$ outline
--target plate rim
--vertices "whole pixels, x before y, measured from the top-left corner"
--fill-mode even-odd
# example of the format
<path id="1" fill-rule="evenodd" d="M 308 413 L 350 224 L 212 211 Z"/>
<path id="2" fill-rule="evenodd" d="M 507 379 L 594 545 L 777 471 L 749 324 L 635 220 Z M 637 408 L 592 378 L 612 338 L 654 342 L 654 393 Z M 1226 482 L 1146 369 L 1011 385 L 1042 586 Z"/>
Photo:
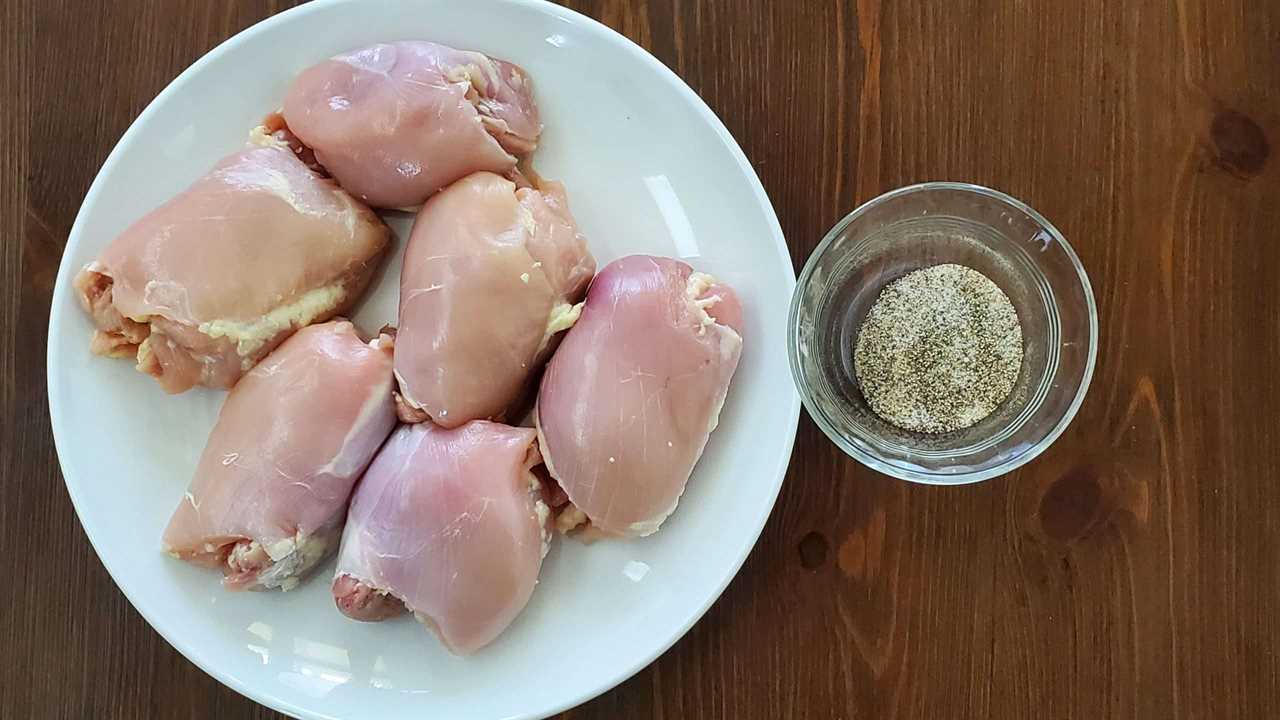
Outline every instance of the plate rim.
<path id="1" fill-rule="evenodd" d="M 131 143 L 143 120 L 158 109 L 190 76 L 253 36 L 308 13 L 323 12 L 334 6 L 355 4 L 356 0 L 314 0 L 263 19 L 221 41 L 173 78 L 135 117 L 108 154 L 84 196 L 65 245 L 53 291 L 46 341 L 46 377 L 51 429 L 63 481 L 84 534 L 114 584 L 148 625 L 179 653 L 206 674 L 250 700 L 294 717 L 321 720 L 342 720 L 337 716 L 297 705 L 278 696 L 246 685 L 236 675 L 225 672 L 199 648 L 182 641 L 170 627 L 164 627 L 117 578 L 117 574 L 101 551 L 82 510 L 85 502 L 68 476 L 63 459 L 63 448 L 67 445 L 61 399 L 63 391 L 56 370 L 61 364 L 61 355 L 54 338 L 61 334 L 64 313 L 58 300 L 68 290 L 72 276 L 71 255 L 84 236 L 85 208 L 101 192 L 103 176 L 122 158 L 123 148 Z M 525 712 L 507 720 L 537 720 L 577 706 L 603 694 L 640 672 L 682 639 L 722 595 L 753 550 L 775 505 L 791 461 L 799 423 L 800 397 L 789 376 L 786 380 L 785 437 L 781 462 L 771 473 L 772 490 L 737 558 L 717 581 L 715 592 L 679 623 L 679 630 L 650 653 L 643 654 L 637 662 L 622 664 L 602 675 L 605 679 L 584 692 L 580 691 L 546 708 Z M 495 3 L 534 8 L 603 33 L 677 91 L 717 135 L 738 165 L 766 216 L 766 225 L 786 273 L 786 289 L 794 294 L 796 274 L 777 214 L 761 181 L 738 143 L 718 116 L 684 80 L 644 48 L 607 25 L 571 9 L 540 0 L 490 0 Z"/>

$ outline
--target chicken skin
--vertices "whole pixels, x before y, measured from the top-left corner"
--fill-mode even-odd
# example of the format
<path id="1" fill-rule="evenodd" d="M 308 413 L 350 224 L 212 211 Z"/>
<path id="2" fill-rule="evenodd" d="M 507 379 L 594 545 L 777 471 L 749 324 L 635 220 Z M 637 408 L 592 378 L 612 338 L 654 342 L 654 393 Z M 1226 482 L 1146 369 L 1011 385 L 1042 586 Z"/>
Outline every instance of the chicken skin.
<path id="1" fill-rule="evenodd" d="M 225 586 L 231 589 L 290 589 L 318 562 L 337 548 L 352 489 L 396 423 L 392 394 L 392 339 L 385 334 L 368 344 L 362 342 L 349 321 L 335 321 L 301 329 L 248 373 L 228 395 L 203 452 L 190 487 L 170 521 L 162 539 L 165 550 L 179 559 L 222 569 Z"/>
<path id="2" fill-rule="evenodd" d="M 548 470 L 572 503 L 556 522 L 564 530 L 588 519 L 592 527 L 606 535 L 635 537 L 653 534 L 674 509 L 717 421 L 742 350 L 742 306 L 733 290 L 678 260 L 632 255 L 610 263 L 595 277 L 579 320 L 567 334 L 547 368 L 539 391 L 536 414 L 541 450 Z"/>
<path id="3" fill-rule="evenodd" d="M 455 183 L 428 201 L 417 216 L 408 244 L 402 271 L 396 361 L 402 420 L 413 422 L 429 418 L 443 427 L 456 427 L 475 419 L 502 419 L 554 348 L 557 335 L 575 322 L 579 304 L 595 271 L 595 262 L 569 210 L 562 185 L 543 182 L 541 189 L 517 188 L 513 182 L 491 173 L 477 173 Z"/>
<path id="4" fill-rule="evenodd" d="M 534 429 L 513 427 L 485 421 L 475 421 L 451 430 L 428 423 L 401 426 L 378 454 L 355 493 L 344 532 L 332 591 L 339 610 L 353 619 L 375 622 L 408 610 L 436 633 L 444 645 L 455 654 L 469 654 L 492 642 L 525 607 L 533 591 L 548 544 L 548 511 L 532 468 L 540 462 Z"/>
<path id="5" fill-rule="evenodd" d="M 433 193 L 472 172 L 512 173 L 519 159 L 535 150 L 541 127 L 530 80 L 521 68 L 502 60 L 425 41 L 403 41 L 373 45 L 332 58 L 302 71 L 289 88 L 282 111 L 290 130 L 315 152 L 316 159 L 349 191 L 375 207 L 404 209 L 419 206 Z"/>
<path id="6" fill-rule="evenodd" d="M 73 282 L 80 300 L 96 327 L 90 350 L 101 355 L 134 359 L 139 370 L 156 377 L 164 391 L 177 394 L 197 385 L 227 389 L 294 330 L 344 312 L 364 290 L 389 243 L 390 231 L 372 212 L 334 184 L 313 172 L 282 142 L 264 138 L 266 144 L 229 155 L 186 190 L 140 219 L 112 241 L 99 258 L 81 271 Z"/>

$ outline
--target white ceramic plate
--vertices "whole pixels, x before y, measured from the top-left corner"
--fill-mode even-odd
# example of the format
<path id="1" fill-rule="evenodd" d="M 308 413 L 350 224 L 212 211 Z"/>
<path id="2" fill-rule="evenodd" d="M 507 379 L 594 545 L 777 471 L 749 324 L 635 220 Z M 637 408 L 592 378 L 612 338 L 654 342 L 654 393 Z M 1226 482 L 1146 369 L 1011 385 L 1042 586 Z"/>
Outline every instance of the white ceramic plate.
<path id="1" fill-rule="evenodd" d="M 305 718 L 541 718 L 591 698 L 638 671 L 676 641 L 718 597 L 752 548 L 779 490 L 793 442 L 799 406 L 786 365 L 785 324 L 794 275 L 776 217 L 754 172 L 720 121 L 674 74 L 630 41 L 592 20 L 552 5 L 514 0 L 337 2 L 311 3 L 272 18 L 226 41 L 183 73 L 151 103 L 120 141 L 92 185 L 71 233 L 57 282 L 50 326 L 48 376 L 53 428 L 68 490 L 89 538 L 115 581 L 143 616 L 177 649 L 217 679 L 263 704 Z M 720 423 L 677 511 L 656 536 L 633 542 L 555 543 L 529 607 L 497 642 L 468 659 L 449 656 L 425 629 L 406 618 L 374 625 L 348 621 L 335 611 L 328 592 L 330 566 L 292 593 L 230 593 L 220 588 L 217 574 L 172 560 L 159 552 L 159 534 L 183 494 L 223 396 L 218 392 L 197 390 L 171 398 L 127 362 L 93 357 L 88 350 L 91 328 L 71 292 L 71 277 L 129 223 L 186 186 L 222 156 L 242 146 L 248 129 L 279 104 L 294 73 L 334 53 L 391 39 L 428 39 L 513 60 L 531 72 L 546 128 L 535 162 L 541 175 L 565 180 L 574 212 L 601 264 L 622 255 L 641 252 L 679 257 L 730 282 L 743 297 L 746 309 L 745 350 Z M 394 321 L 398 260 L 355 316 L 366 331 Z M 411 218 L 392 221 L 402 239 Z"/>

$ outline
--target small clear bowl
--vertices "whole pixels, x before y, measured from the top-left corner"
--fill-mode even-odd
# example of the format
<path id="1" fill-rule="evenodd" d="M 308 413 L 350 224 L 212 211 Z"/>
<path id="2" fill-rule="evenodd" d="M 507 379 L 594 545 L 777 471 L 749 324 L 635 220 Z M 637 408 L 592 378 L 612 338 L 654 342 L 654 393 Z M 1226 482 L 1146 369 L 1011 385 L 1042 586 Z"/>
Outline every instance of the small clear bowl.
<path id="1" fill-rule="evenodd" d="M 1025 204 L 1001 192 L 970 184 L 935 182 L 900 188 L 867 202 L 848 215 L 829 232 L 809 258 L 799 278 L 790 309 L 788 347 L 792 372 L 808 413 L 835 444 L 868 467 L 899 479 L 930 484 L 960 484 L 977 482 L 1007 473 L 1035 458 L 1065 430 L 1084 399 L 1094 369 L 1098 336 L 1097 313 L 1091 285 L 1075 252 L 1052 224 Z M 1022 328 L 1025 358 L 1011 395 L 991 415 L 971 427 L 946 434 L 928 435 L 902 430 L 882 420 L 870 408 L 860 390 L 854 370 L 853 352 L 862 322 L 885 285 L 911 271 L 945 262 L 970 266 L 995 282 L 1013 302 Z"/>

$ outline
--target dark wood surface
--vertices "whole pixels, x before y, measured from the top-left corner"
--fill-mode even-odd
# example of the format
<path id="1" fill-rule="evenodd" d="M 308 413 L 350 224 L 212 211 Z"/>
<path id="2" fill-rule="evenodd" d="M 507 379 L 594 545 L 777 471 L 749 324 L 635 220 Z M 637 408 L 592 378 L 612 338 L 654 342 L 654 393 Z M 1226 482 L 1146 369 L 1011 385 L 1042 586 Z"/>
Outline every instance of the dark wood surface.
<path id="1" fill-rule="evenodd" d="M 564 715 L 573 718 L 1080 718 L 1265 718 L 1280 712 L 1280 160 L 1280 3 L 1273 0 L 650 0 L 576 0 L 570 5 L 613 26 L 653 52 L 701 94 L 744 146 L 776 207 L 798 267 L 829 226 L 856 204 L 890 188 L 929 179 L 967 180 L 1002 188 L 1040 209 L 1070 237 L 1093 279 L 1103 335 L 1093 389 L 1071 429 L 1036 462 L 1006 478 L 959 489 L 914 487 L 879 476 L 843 456 L 803 417 L 788 481 L 755 551 L 720 601 L 670 652 L 612 692 Z M 0 718 L 275 718 L 202 673 L 155 635 L 115 588 L 80 529 L 60 478 L 45 405 L 45 329 L 56 268 L 78 206 L 101 161 L 135 116 L 172 77 L 222 39 L 291 3 L 265 0 L 116 0 L 112 2 L 5 0 L 1 9 L 3 84 L 0 88 L 0 293 L 0 648 Z"/>

